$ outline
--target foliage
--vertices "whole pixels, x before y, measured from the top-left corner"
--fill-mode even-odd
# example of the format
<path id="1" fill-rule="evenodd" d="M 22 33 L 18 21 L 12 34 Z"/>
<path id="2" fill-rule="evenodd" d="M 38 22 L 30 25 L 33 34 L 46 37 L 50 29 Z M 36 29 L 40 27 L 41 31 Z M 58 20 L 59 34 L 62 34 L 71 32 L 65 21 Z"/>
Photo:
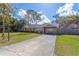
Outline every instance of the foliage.
<path id="1" fill-rule="evenodd" d="M 9 40 L 9 29 L 11 17 L 10 18 L 12 10 L 10 6 L 10 4 L 5 3 L 1 3 L 0 6 L 0 15 L 2 23 L 3 35 L 2 33 L 3 39 L 4 41 L 4 38 L 5 26 L 7 26 L 8 34 L 8 42 Z"/>
<path id="2" fill-rule="evenodd" d="M 36 22 L 41 21 L 41 17 L 40 16 L 42 15 L 33 10 L 27 10 L 27 14 L 26 17 L 30 24 L 30 22 L 35 22 L 38 23 Z"/>
<path id="3" fill-rule="evenodd" d="M 57 22 L 61 25 L 59 26 L 63 26 L 63 27 L 67 26 L 72 23 L 74 23 L 79 24 L 79 15 L 78 14 L 76 15 L 64 16 L 58 17 L 56 21 Z"/>

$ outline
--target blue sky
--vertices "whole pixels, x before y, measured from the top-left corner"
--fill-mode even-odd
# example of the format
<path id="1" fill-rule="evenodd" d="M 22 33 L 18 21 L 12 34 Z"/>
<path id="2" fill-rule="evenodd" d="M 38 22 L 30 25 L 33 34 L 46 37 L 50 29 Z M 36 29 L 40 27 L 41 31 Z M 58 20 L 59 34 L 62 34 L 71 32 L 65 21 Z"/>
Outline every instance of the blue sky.
<path id="1" fill-rule="evenodd" d="M 25 10 L 30 9 L 38 11 L 42 11 L 44 15 L 45 14 L 51 21 L 53 18 L 52 16 L 56 14 L 57 9 L 61 6 L 65 4 L 60 4 L 62 3 L 58 4 L 54 3 L 53 4 L 49 3 L 51 4 L 45 3 L 34 3 L 36 4 L 32 3 L 15 3 L 17 4 L 13 4 L 13 8 L 14 7 L 18 9 L 27 9 Z"/>
<path id="2" fill-rule="evenodd" d="M 30 9 L 38 11 L 42 11 L 43 14 L 47 16 L 50 20 L 53 20 L 53 17 L 52 16 L 56 15 L 56 13 L 60 7 L 61 7 L 65 5 L 65 3 L 14 3 L 13 6 L 14 7 L 18 9 L 26 9 L 24 10 Z M 79 11 L 79 4 L 75 4 L 72 6 L 70 7 L 73 7 L 74 11 Z M 65 7 L 63 7 L 63 8 L 64 8 Z"/>

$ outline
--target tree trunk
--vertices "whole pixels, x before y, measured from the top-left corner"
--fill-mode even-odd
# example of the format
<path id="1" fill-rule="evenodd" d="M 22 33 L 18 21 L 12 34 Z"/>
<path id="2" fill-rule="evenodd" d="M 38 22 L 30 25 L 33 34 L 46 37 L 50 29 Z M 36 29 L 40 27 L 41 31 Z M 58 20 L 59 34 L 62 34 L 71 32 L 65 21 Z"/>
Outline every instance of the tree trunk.
<path id="1" fill-rule="evenodd" d="M 4 35 L 5 31 L 5 27 L 4 18 L 3 21 L 3 27 L 2 25 L 3 29 L 2 38 L 3 41 L 5 36 Z"/>
<path id="2" fill-rule="evenodd" d="M 10 41 L 10 29 L 8 24 L 8 41 Z"/>

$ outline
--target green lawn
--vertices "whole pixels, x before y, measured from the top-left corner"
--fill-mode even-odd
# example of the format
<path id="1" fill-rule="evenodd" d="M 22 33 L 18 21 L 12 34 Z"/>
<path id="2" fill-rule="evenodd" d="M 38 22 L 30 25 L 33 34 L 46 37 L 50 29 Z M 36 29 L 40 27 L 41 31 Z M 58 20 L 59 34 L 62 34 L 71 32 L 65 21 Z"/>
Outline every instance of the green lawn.
<path id="1" fill-rule="evenodd" d="M 2 36 L 2 33 L 0 33 L 0 47 L 3 46 L 12 44 L 25 40 L 33 38 L 39 36 L 39 34 L 33 33 L 21 32 L 17 32 L 15 33 L 10 33 L 10 41 L 7 41 L 7 33 L 5 33 L 5 40 L 1 40 L 2 38 L 1 34 Z"/>
<path id="2" fill-rule="evenodd" d="M 56 41 L 55 50 L 54 51 L 55 55 L 62 56 L 71 56 L 69 55 L 74 56 L 72 55 L 76 56 L 79 55 L 79 36 L 77 35 L 60 35 L 58 36 L 57 37 Z"/>

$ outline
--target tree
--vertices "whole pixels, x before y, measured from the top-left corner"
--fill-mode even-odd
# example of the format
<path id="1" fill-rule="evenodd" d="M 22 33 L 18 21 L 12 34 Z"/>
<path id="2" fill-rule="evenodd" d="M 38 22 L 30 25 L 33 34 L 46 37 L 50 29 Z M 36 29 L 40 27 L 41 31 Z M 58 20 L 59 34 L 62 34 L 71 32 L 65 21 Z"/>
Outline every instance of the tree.
<path id="1" fill-rule="evenodd" d="M 42 15 L 33 10 L 28 10 L 26 11 L 27 15 L 26 14 L 24 18 L 23 21 L 24 19 L 28 26 L 32 23 L 32 22 L 37 24 L 38 21 L 41 21 L 41 17 L 40 16 Z M 29 26 L 30 30 L 32 29 L 30 28 Z"/>
<path id="2" fill-rule="evenodd" d="M 15 18 L 12 17 L 12 21 L 11 19 L 10 24 L 11 22 L 10 27 L 12 29 L 9 29 L 13 32 L 18 31 L 18 27 L 20 26 L 20 21 Z"/>
<path id="3" fill-rule="evenodd" d="M 27 10 L 27 17 L 25 17 L 29 19 L 27 20 L 34 21 L 37 25 L 37 22 L 41 21 L 41 17 L 40 16 L 42 15 L 37 12 L 33 10 Z"/>
<path id="4" fill-rule="evenodd" d="M 76 15 L 65 16 L 59 17 L 58 16 L 57 21 L 60 25 L 60 26 L 65 28 L 69 25 L 73 23 L 78 23 L 79 21 L 79 15 L 78 14 Z"/>
<path id="5" fill-rule="evenodd" d="M 0 3 L 0 15 L 2 19 L 3 30 L 3 34 L 2 35 L 3 39 L 1 40 L 4 40 L 4 35 L 5 29 L 5 25 L 7 25 L 8 33 L 8 42 L 9 40 L 9 29 L 11 17 L 10 16 L 12 15 L 10 15 L 12 11 L 11 6 L 10 8 L 10 4 L 5 3 L 4 5 L 4 3 Z"/>

